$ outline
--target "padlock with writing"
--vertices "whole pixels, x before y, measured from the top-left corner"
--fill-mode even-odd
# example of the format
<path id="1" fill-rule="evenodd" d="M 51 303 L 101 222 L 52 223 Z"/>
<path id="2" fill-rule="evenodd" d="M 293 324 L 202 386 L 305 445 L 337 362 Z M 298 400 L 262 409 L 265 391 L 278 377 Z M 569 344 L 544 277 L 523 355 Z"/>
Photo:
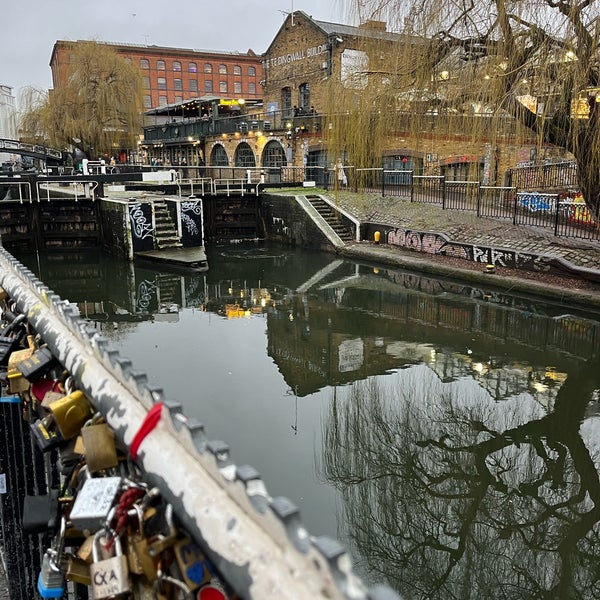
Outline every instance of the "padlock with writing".
<path id="1" fill-rule="evenodd" d="M 90 404 L 84 394 L 79 390 L 74 390 L 66 396 L 49 404 L 48 408 L 54 418 L 57 428 L 64 439 L 67 440 L 77 435 L 86 421 L 91 417 L 92 411 Z"/>
<path id="2" fill-rule="evenodd" d="M 114 434 L 106 423 L 101 421 L 101 417 L 100 413 L 96 413 L 93 418 L 85 423 L 81 431 L 85 460 L 91 474 L 99 471 L 114 467 L 118 465 Z"/>
<path id="3" fill-rule="evenodd" d="M 47 549 L 43 556 L 42 565 L 37 584 L 39 594 L 43 598 L 61 598 L 65 591 L 65 578 L 60 565 L 64 549 L 64 543 L 66 531 L 66 518 L 62 516 L 59 533 L 55 536 L 51 548 Z"/>
<path id="4" fill-rule="evenodd" d="M 55 426 L 53 415 L 47 415 L 46 417 L 36 420 L 30 424 L 30 429 L 36 443 L 42 452 L 47 452 L 59 446 L 65 442 L 65 440 Z"/>
<path id="5" fill-rule="evenodd" d="M 16 367 L 27 380 L 32 382 L 46 374 L 59 363 L 47 346 L 42 346 L 34 351 L 30 356 L 22 360 Z"/>
<path id="6" fill-rule="evenodd" d="M 93 561 L 90 566 L 90 570 L 92 589 L 92 596 L 94 600 L 99 600 L 110 598 L 128 593 L 131 588 L 126 555 L 122 554 L 121 542 L 119 536 L 114 535 L 111 539 L 109 531 L 105 529 L 101 529 L 94 535 L 93 554 Z M 113 542 L 114 556 L 105 559 L 101 559 L 100 546 L 102 542 L 107 543 L 112 540 Z"/>

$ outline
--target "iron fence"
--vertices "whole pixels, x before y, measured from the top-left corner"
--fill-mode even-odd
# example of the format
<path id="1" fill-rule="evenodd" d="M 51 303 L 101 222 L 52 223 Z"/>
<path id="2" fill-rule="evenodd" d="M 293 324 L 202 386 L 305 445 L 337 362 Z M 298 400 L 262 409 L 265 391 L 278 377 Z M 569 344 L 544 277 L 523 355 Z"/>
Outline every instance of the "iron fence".
<path id="1" fill-rule="evenodd" d="M 379 169 L 356 169 L 356 191 L 363 193 L 379 193 L 383 196 L 399 196 L 414 202 L 439 205 L 444 209 L 476 212 L 476 216 L 508 220 L 518 225 L 551 229 L 556 236 L 596 240 L 600 239 L 600 224 L 577 193 L 548 193 L 521 190 L 516 186 L 483 186 L 477 181 L 451 181 L 442 176 L 416 175 L 411 171 Z M 548 166 L 557 168 L 549 172 L 552 177 L 562 169 L 572 177 L 574 170 L 572 163 Z M 568 177 L 563 188 L 572 180 Z"/>
<path id="2" fill-rule="evenodd" d="M 576 163 L 570 162 L 559 162 L 561 163 L 538 164 L 527 164 L 510 169 L 507 173 L 507 181 L 508 185 L 516 187 L 520 189 L 541 190 L 560 188 L 573 188 L 578 186 L 578 175 Z"/>

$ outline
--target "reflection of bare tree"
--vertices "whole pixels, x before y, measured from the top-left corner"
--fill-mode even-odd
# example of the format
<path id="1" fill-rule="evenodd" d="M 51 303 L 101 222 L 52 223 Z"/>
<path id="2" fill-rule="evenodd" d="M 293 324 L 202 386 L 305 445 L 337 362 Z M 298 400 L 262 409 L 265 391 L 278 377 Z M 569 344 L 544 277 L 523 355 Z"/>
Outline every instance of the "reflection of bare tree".
<path id="1" fill-rule="evenodd" d="M 558 394 L 554 412 L 549 414 L 524 393 L 498 404 L 468 379 L 444 385 L 423 366 L 399 371 L 397 385 L 384 386 L 391 378 L 354 383 L 345 399 L 334 398 L 324 432 L 323 474 L 342 491 L 349 534 L 368 564 L 363 567 L 388 580 L 409 597 L 436 598 L 595 598 L 600 590 L 600 482 L 597 466 L 580 432 L 592 427 L 594 419 L 583 423 L 594 386 L 598 386 L 598 370 L 588 366 L 579 373 L 571 373 Z"/>

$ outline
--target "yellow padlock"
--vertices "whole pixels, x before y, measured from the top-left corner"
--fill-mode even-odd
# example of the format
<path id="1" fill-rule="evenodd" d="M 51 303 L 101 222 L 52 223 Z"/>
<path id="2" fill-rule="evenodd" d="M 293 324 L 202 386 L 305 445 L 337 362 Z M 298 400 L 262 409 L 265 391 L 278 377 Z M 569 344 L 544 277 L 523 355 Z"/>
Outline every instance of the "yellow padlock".
<path id="1" fill-rule="evenodd" d="M 75 390 L 66 396 L 49 404 L 48 408 L 54 417 L 54 421 L 62 436 L 66 440 L 76 436 L 80 431 L 85 422 L 89 419 L 92 414 L 92 409 L 85 395 L 79 390 Z"/>

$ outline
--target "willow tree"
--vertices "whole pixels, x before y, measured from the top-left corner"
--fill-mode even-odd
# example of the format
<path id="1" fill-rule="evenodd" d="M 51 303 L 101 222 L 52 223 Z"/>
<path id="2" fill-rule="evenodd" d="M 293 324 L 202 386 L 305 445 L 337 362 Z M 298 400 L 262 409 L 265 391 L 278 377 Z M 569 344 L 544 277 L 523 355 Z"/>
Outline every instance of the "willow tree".
<path id="1" fill-rule="evenodd" d="M 355 161 L 367 164 L 382 147 L 394 128 L 409 128 L 413 143 L 427 134 L 440 139 L 458 132 L 474 141 L 486 139 L 493 147 L 496 140 L 536 143 L 542 148 L 558 148 L 577 162 L 579 186 L 592 213 L 598 216 L 600 197 L 600 78 L 598 44 L 600 21 L 596 0 L 486 0 L 480 1 L 436 0 L 347 0 L 357 22 L 386 22 L 387 30 L 399 34 L 393 50 L 383 36 L 365 36 L 362 41 L 365 57 L 363 79 L 369 82 L 360 89 L 348 90 L 334 95 L 337 111 L 346 102 L 344 113 L 352 115 L 353 127 L 334 128 L 331 139 L 338 147 L 347 149 Z"/>
<path id="2" fill-rule="evenodd" d="M 132 147 L 141 129 L 141 79 L 138 69 L 107 45 L 91 41 L 74 43 L 69 58 L 69 63 L 55 89 L 45 93 L 39 91 L 22 96 L 27 102 L 20 119 L 20 132 L 22 139 L 43 139 L 53 146 L 60 148 L 79 148 L 90 160 L 112 152 L 115 147 Z"/>

